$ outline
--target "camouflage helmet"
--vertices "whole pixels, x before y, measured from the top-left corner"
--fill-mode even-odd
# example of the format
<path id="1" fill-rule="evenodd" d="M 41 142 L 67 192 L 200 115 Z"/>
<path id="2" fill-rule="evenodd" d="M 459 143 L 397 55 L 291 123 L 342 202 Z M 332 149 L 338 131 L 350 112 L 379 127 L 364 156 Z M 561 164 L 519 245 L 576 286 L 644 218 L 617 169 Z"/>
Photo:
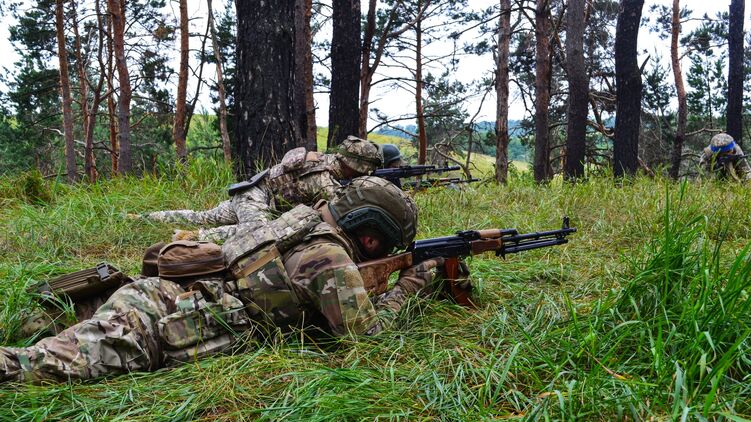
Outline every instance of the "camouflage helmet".
<path id="1" fill-rule="evenodd" d="M 725 152 L 733 150 L 735 146 L 734 140 L 731 136 L 726 133 L 719 133 L 712 137 L 710 144 L 710 148 L 712 152 L 716 153 L 721 152 Z"/>
<path id="2" fill-rule="evenodd" d="M 328 203 L 329 209 L 338 226 L 351 236 L 355 235 L 358 229 L 365 228 L 370 228 L 382 233 L 389 249 L 396 247 L 400 249 L 407 247 L 414 240 L 417 226 L 417 207 L 413 200 L 400 189 L 390 182 L 381 178 L 370 176 L 354 178 L 351 183 L 344 187 L 333 201 Z"/>
<path id="3" fill-rule="evenodd" d="M 383 168 L 389 167 L 389 165 L 396 161 L 401 161 L 402 157 L 399 149 L 396 145 L 392 144 L 382 144 L 383 162 Z"/>
<path id="4" fill-rule="evenodd" d="M 336 152 L 337 158 L 349 167 L 362 175 L 370 174 L 375 169 L 380 167 L 383 161 L 383 156 L 381 150 L 375 143 L 352 136 L 350 136 L 341 143 Z"/>

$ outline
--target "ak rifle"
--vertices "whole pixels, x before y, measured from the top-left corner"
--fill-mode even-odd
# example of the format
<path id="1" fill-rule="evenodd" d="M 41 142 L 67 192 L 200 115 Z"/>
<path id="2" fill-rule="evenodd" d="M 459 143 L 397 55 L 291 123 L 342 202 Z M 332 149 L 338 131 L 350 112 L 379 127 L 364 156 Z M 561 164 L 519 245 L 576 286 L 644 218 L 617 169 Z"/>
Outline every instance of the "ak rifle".
<path id="1" fill-rule="evenodd" d="M 457 177 L 455 178 L 450 178 L 428 179 L 420 181 L 411 181 L 402 183 L 402 189 L 425 189 L 435 187 L 441 187 L 450 186 L 456 184 L 467 184 L 477 182 L 481 180 L 477 178 L 463 179 Z"/>
<path id="2" fill-rule="evenodd" d="M 401 179 L 421 176 L 434 173 L 441 173 L 460 170 L 459 166 L 436 167 L 435 165 L 409 165 L 393 168 L 376 169 L 371 175 L 385 179 L 402 188 Z M 343 186 L 349 184 L 352 180 L 341 180 L 340 182 Z"/>
<path id="3" fill-rule="evenodd" d="M 426 260 L 439 257 L 444 258 L 443 277 L 446 281 L 445 285 L 446 293 L 461 305 L 473 307 L 469 290 L 461 286 L 460 273 L 460 259 L 468 256 L 481 254 L 487 252 L 495 252 L 496 256 L 504 257 L 509 254 L 568 243 L 567 236 L 576 232 L 576 227 L 569 227 L 569 218 L 564 216 L 562 229 L 540 232 L 524 233 L 520 234 L 516 229 L 495 229 L 458 231 L 456 235 L 415 241 L 402 253 L 375 260 L 359 263 L 358 267 L 366 288 L 371 295 L 376 295 L 386 291 L 390 274 L 410 267 Z"/>

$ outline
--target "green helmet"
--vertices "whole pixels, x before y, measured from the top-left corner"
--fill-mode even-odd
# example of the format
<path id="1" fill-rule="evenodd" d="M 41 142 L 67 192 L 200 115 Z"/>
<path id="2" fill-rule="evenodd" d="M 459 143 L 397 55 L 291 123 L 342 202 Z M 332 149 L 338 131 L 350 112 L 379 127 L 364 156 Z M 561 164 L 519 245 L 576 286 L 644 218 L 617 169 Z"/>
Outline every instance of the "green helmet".
<path id="1" fill-rule="evenodd" d="M 336 154 L 338 159 L 351 168 L 362 175 L 366 175 L 371 173 L 382 165 L 383 157 L 381 150 L 375 143 L 352 136 L 350 136 L 340 144 Z"/>
<path id="2" fill-rule="evenodd" d="M 401 161 L 402 156 L 399 149 L 396 145 L 392 144 L 382 144 L 383 160 L 383 167 L 385 168 L 389 167 L 389 165 L 398 160 Z"/>
<path id="3" fill-rule="evenodd" d="M 405 248 L 414 241 L 417 225 L 417 207 L 413 200 L 400 189 L 386 180 L 377 177 L 367 176 L 353 179 L 351 183 L 344 187 L 337 197 L 327 205 L 338 226 L 353 238 L 359 229 L 370 228 L 383 235 L 384 240 L 390 248 L 396 247 L 400 249 Z"/>

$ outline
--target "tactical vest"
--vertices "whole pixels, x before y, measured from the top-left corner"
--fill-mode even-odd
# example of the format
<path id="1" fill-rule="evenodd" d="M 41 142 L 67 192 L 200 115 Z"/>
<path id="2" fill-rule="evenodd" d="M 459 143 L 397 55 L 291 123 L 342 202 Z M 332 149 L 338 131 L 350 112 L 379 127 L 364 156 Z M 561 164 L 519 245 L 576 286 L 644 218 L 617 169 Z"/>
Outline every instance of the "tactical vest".
<path id="1" fill-rule="evenodd" d="M 308 239 L 316 227 L 323 222 L 318 211 L 304 205 L 299 205 L 265 226 L 253 230 L 242 231 L 224 243 L 223 249 L 230 272 L 234 278 L 233 282 L 228 283 L 245 305 L 248 313 L 253 320 L 268 325 L 272 324 L 279 327 L 294 326 L 300 315 L 299 301 L 283 263 L 282 256 L 293 247 Z M 315 236 L 332 234 L 318 230 Z"/>
<path id="2" fill-rule="evenodd" d="M 313 151 L 307 152 L 303 146 L 287 152 L 280 163 L 271 168 L 265 180 L 265 185 L 273 194 L 277 210 L 288 209 L 290 204 L 311 204 L 321 198 L 311 198 L 309 193 L 304 190 L 298 180 L 315 173 L 333 171 L 336 157 Z"/>

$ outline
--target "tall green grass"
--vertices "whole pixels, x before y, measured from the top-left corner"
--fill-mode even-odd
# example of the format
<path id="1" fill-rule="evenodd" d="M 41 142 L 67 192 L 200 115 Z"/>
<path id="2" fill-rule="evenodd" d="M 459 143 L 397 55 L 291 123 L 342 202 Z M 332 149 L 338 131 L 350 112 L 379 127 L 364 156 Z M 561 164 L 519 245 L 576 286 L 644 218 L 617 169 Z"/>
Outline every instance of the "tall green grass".
<path id="1" fill-rule="evenodd" d="M 261 344 L 249 344 L 242 354 L 208 359 L 150 374 L 134 374 L 89 382 L 42 386 L 0 385 L 0 420 L 111 420 L 261 419 L 265 420 L 420 419 L 474 420 L 495 418 L 572 420 L 657 419 L 719 420 L 750 413 L 748 299 L 751 202 L 746 186 L 697 181 L 680 185 L 661 179 L 637 178 L 616 188 L 612 178 L 594 178 L 582 184 L 537 186 L 527 174 L 515 174 L 509 186 L 482 184 L 458 191 L 436 189 L 415 194 L 420 210 L 419 238 L 438 236 L 469 228 L 515 227 L 522 231 L 556 228 L 564 214 L 580 229 L 567 246 L 508 256 L 504 262 L 494 257 L 475 257 L 469 261 L 480 306 L 472 311 L 445 302 L 413 299 L 405 306 L 394 329 L 373 338 L 318 345 L 300 333 Z M 134 273 L 140 266 L 140 253 L 147 245 L 169 237 L 172 226 L 123 219 L 121 214 L 168 208 L 207 208 L 223 200 L 232 173 L 223 165 L 204 160 L 181 169 L 161 169 L 159 175 L 104 181 L 95 185 L 69 186 L 49 183 L 50 201 L 32 204 L 18 189 L 21 178 L 0 178 L 0 218 L 0 327 L 4 342 L 25 342 L 13 335 L 19 324 L 18 314 L 34 303 L 24 288 L 38 280 L 105 260 Z"/>

